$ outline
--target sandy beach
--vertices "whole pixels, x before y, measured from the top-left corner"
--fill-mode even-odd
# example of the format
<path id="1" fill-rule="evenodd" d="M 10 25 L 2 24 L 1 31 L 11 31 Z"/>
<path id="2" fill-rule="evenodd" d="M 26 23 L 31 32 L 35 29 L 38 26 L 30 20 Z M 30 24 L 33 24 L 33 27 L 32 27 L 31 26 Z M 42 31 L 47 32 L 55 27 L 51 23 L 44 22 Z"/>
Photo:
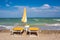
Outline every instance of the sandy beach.
<path id="1" fill-rule="evenodd" d="M 10 32 L 6 31 L 2 32 L 0 32 L 0 40 L 60 40 L 60 30 L 52 30 L 54 31 L 50 30 L 41 30 L 43 31 L 39 32 L 38 36 L 34 35 L 27 35 L 25 31 L 22 35 L 17 34 L 11 35 Z"/>

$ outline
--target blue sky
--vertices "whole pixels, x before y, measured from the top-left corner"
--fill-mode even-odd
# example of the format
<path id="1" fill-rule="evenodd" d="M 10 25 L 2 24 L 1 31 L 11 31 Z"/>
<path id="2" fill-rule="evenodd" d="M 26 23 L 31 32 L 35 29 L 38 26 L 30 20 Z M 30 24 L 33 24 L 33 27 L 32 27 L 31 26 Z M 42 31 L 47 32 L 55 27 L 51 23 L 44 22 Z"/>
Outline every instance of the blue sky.
<path id="1" fill-rule="evenodd" d="M 27 16 L 30 17 L 60 17 L 60 0 L 0 0 L 0 18 L 18 18 L 22 17 L 24 7 L 28 8 L 27 9 Z"/>

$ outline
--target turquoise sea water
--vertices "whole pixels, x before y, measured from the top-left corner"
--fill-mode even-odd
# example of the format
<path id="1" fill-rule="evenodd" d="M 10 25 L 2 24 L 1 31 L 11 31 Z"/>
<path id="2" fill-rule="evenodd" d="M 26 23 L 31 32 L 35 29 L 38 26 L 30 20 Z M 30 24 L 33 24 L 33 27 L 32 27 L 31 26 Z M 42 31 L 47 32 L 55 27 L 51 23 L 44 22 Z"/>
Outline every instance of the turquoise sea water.
<path id="1" fill-rule="evenodd" d="M 28 18 L 27 21 L 28 19 L 27 24 L 34 25 L 38 25 L 48 23 L 50 24 L 55 23 L 60 23 L 60 19 L 50 18 Z M 21 24 L 21 18 L 0 18 L 0 25 L 12 25 L 17 24 L 15 23 Z"/>
<path id="2" fill-rule="evenodd" d="M 30 24 L 32 26 L 36 25 L 39 26 L 40 28 L 42 28 L 42 29 L 46 29 L 46 27 L 43 27 L 44 24 L 48 23 L 48 24 L 53 24 L 53 23 L 60 23 L 60 18 L 29 18 L 27 19 L 28 21 L 27 21 L 27 24 Z M 21 18 L 0 18 L 0 25 L 8 25 L 8 26 L 12 26 L 18 23 L 20 25 L 23 23 L 21 22 Z M 51 30 L 53 28 L 54 29 L 53 27 L 50 27 Z M 47 27 L 47 29 L 49 28 Z M 55 29 L 56 29 L 56 28 Z"/>

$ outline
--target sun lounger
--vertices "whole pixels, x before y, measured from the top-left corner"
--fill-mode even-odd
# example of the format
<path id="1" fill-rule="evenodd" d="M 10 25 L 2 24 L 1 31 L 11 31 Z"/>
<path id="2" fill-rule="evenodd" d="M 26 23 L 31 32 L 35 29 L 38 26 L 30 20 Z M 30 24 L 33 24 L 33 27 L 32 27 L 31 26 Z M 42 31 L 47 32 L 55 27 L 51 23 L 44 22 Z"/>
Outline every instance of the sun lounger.
<path id="1" fill-rule="evenodd" d="M 16 27 L 12 28 L 11 34 L 17 33 L 22 34 L 24 30 L 24 28 L 22 27 Z"/>
<path id="2" fill-rule="evenodd" d="M 39 28 L 37 27 L 30 27 L 28 30 L 27 34 L 33 34 L 38 35 Z"/>

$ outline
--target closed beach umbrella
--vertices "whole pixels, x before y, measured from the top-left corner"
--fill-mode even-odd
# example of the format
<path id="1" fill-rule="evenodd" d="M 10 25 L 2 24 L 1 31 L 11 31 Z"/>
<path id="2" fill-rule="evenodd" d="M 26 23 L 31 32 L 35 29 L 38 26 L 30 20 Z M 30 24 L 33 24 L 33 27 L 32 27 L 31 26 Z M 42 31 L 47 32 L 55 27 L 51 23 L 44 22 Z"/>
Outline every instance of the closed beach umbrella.
<path id="1" fill-rule="evenodd" d="M 22 18 L 21 22 L 22 21 L 24 23 L 28 22 L 27 21 L 26 10 L 26 8 L 24 8 L 24 12 Z"/>

